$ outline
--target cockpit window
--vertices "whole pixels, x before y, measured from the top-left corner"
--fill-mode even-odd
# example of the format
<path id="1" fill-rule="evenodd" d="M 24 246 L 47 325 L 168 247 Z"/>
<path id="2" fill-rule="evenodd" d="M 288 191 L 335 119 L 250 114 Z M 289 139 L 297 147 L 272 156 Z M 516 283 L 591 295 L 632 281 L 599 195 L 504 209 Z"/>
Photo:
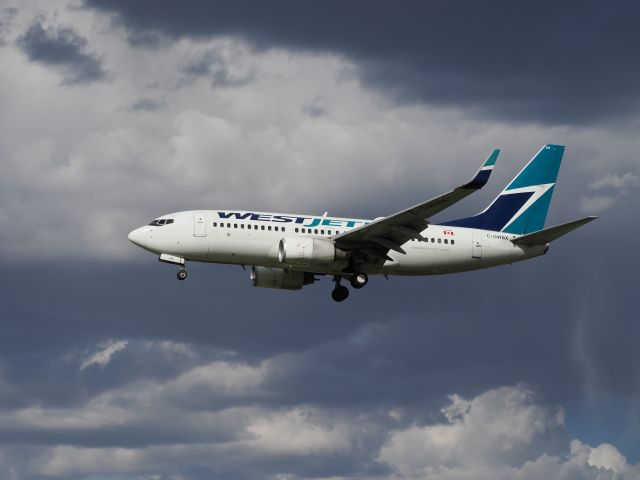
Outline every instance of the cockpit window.
<path id="1" fill-rule="evenodd" d="M 174 223 L 174 219 L 156 219 L 152 221 L 149 225 L 154 226 L 161 226 L 170 224 Z"/>

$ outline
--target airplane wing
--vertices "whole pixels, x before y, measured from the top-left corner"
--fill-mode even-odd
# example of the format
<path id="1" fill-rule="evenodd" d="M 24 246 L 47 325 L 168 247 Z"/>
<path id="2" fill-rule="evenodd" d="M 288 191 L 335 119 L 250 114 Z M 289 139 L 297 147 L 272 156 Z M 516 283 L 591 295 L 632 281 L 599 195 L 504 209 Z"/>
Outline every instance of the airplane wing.
<path id="1" fill-rule="evenodd" d="M 426 228 L 428 224 L 427 219 L 451 206 L 481 188 L 487 183 L 500 151 L 496 148 L 472 178 L 466 183 L 453 189 L 449 192 L 417 205 L 351 230 L 332 237 L 337 247 L 346 250 L 361 250 L 363 253 L 378 259 L 391 260 L 387 254 L 390 249 L 403 254 L 407 253 L 400 246 L 412 238 L 423 239 L 419 232 Z"/>

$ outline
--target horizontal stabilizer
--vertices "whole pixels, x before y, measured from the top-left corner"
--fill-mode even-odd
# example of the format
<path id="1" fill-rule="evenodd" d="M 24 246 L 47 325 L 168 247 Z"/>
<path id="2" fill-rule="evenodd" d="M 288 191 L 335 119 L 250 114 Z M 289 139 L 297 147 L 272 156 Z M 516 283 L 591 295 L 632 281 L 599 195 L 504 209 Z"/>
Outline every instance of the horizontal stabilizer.
<path id="1" fill-rule="evenodd" d="M 534 246 L 547 244 L 584 225 L 598 218 L 597 216 L 591 216 L 552 227 L 533 233 L 521 236 L 511 241 L 517 245 Z"/>

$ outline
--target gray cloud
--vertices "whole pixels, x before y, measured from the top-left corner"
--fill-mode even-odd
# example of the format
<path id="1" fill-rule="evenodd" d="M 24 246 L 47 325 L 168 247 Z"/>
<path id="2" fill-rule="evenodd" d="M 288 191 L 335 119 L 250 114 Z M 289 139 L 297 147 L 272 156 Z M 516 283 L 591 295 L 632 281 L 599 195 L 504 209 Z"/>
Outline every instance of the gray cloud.
<path id="1" fill-rule="evenodd" d="M 486 3 L 450 2 L 438 3 L 406 2 L 400 7 L 384 2 L 351 3 L 337 2 L 293 2 L 284 0 L 266 5 L 260 2 L 225 3 L 189 1 L 180 5 L 166 1 L 85 0 L 86 5 L 113 13 L 133 33 L 151 32 L 171 38 L 188 37 L 197 38 L 230 35 L 246 38 L 258 48 L 281 47 L 294 50 L 327 51 L 342 53 L 358 64 L 363 81 L 390 94 L 402 103 L 418 101 L 461 108 L 468 113 L 510 120 L 562 124 L 596 124 L 637 113 L 640 97 L 640 75 L 634 46 L 640 41 L 633 20 L 638 14 L 638 5 L 631 1 L 619 2 L 609 7 L 603 16 L 600 2 L 548 2 L 516 5 L 505 0 Z"/>
<path id="2" fill-rule="evenodd" d="M 18 44 L 30 60 L 45 65 L 60 69 L 64 76 L 64 84 L 84 84 L 104 80 L 108 77 L 103 65 L 102 58 L 87 50 L 88 42 L 70 27 L 52 26 L 46 26 L 43 17 L 38 17 L 18 39 Z"/>
<path id="3" fill-rule="evenodd" d="M 191 76 L 192 78 L 203 77 L 211 77 L 213 88 L 234 88 L 246 86 L 253 82 L 256 78 L 256 71 L 252 68 L 248 68 L 241 65 L 239 66 L 235 63 L 233 58 L 235 54 L 242 54 L 233 48 L 227 49 L 223 52 L 216 50 L 209 50 L 196 58 L 190 61 L 183 67 L 182 71 L 187 77 L 187 82 Z"/>
<path id="4" fill-rule="evenodd" d="M 158 110 L 165 105 L 163 101 L 154 99 L 153 98 L 143 97 L 134 102 L 130 107 L 132 111 L 145 112 L 153 112 Z"/>
<path id="5" fill-rule="evenodd" d="M 1 9 L 0 10 L 0 47 L 4 46 L 6 42 L 5 35 L 10 31 L 12 21 L 18 12 L 17 8 L 13 7 L 6 7 Z"/>

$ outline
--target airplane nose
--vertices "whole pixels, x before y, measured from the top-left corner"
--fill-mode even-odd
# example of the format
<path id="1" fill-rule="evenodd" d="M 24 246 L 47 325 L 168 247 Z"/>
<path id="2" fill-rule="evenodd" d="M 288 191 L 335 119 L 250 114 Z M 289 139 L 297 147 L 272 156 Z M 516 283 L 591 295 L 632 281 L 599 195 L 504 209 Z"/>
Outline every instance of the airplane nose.
<path id="1" fill-rule="evenodd" d="M 133 243 L 138 246 L 141 246 L 142 240 L 142 236 L 143 236 L 140 228 L 136 229 L 135 229 L 128 234 L 128 239 Z"/>

